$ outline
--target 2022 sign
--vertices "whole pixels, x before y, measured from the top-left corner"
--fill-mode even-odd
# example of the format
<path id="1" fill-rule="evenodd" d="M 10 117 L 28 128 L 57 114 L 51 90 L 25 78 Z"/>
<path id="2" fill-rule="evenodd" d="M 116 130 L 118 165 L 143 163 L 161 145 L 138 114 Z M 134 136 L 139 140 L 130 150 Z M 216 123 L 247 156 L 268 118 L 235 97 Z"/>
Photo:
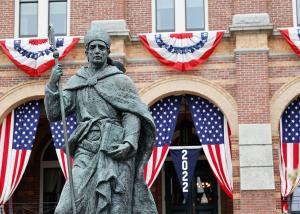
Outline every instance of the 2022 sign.
<path id="1" fill-rule="evenodd" d="M 187 150 L 182 150 L 182 178 L 182 191 L 184 192 L 188 192 L 189 187 L 188 176 L 188 160 L 187 156 L 188 152 Z"/>

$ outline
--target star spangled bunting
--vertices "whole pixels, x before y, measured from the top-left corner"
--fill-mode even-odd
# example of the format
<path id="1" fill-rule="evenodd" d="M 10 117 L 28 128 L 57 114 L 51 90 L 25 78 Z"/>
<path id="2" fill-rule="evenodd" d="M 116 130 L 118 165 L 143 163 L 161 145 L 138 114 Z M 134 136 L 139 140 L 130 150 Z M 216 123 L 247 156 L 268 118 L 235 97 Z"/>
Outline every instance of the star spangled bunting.
<path id="1" fill-rule="evenodd" d="M 280 165 L 281 187 L 281 192 L 283 197 L 287 197 L 294 192 L 294 190 L 298 184 L 300 179 L 299 170 L 300 149 L 299 145 L 300 141 L 300 98 L 295 99 L 297 100 L 292 101 L 283 113 L 280 122 L 280 133 L 281 137 L 280 146 Z"/>
<path id="2" fill-rule="evenodd" d="M 150 188 L 158 175 L 168 153 L 170 144 L 171 144 L 173 135 L 176 125 L 181 102 L 181 97 L 173 96 L 174 97 L 169 97 L 161 100 L 156 103 L 150 107 L 150 111 L 152 115 L 155 122 L 156 130 L 156 142 L 151 156 L 149 160 L 144 169 L 144 177 L 147 184 Z"/>
<path id="3" fill-rule="evenodd" d="M 193 69 L 196 66 L 206 61 L 213 52 L 224 35 L 224 31 L 202 31 L 204 32 L 181 33 L 159 33 L 143 34 L 139 36 L 141 41 L 150 53 L 154 56 L 162 63 L 169 66 L 181 71 L 185 71 Z"/>
<path id="4" fill-rule="evenodd" d="M 0 205 L 4 204 L 11 196 L 17 187 L 22 177 L 27 165 L 31 152 L 35 138 L 37 128 L 40 115 L 40 107 L 41 105 L 39 101 L 32 101 L 22 105 L 18 107 L 10 113 L 8 115 L 2 122 L 0 125 L 0 194 Z"/>
<path id="5" fill-rule="evenodd" d="M 55 63 L 53 56 L 54 49 L 50 45 L 47 39 L 35 39 L 23 38 L 21 39 L 8 39 L 0 41 L 0 45 L 5 53 L 8 57 L 17 67 L 31 76 L 35 77 L 39 76 L 54 65 Z M 78 42 L 80 38 L 68 37 L 58 38 L 56 40 L 57 51 L 59 52 L 59 60 L 62 60 L 73 48 Z"/>
<path id="6" fill-rule="evenodd" d="M 220 185 L 227 195 L 231 198 L 233 197 L 232 193 L 233 187 L 232 173 L 231 152 L 229 137 L 229 131 L 227 121 L 225 117 L 218 107 L 203 98 L 189 95 L 191 96 L 187 96 L 188 100 L 189 109 L 192 115 L 192 117 L 198 137 L 203 147 L 204 152 L 211 168 Z"/>
<path id="7" fill-rule="evenodd" d="M 279 29 L 280 32 L 284 38 L 288 43 L 292 49 L 296 54 L 300 56 L 300 28 L 287 28 L 285 29 Z"/>
<path id="8" fill-rule="evenodd" d="M 51 131 L 54 144 L 56 152 L 61 168 L 66 179 L 68 178 L 67 161 L 67 157 L 63 150 L 63 147 L 65 143 L 64 140 L 64 134 L 63 125 L 62 121 L 56 121 L 58 122 L 54 122 L 50 123 Z M 76 118 L 75 115 L 72 115 L 68 116 L 66 121 L 67 123 L 67 132 L 68 136 L 70 136 L 77 126 Z"/>

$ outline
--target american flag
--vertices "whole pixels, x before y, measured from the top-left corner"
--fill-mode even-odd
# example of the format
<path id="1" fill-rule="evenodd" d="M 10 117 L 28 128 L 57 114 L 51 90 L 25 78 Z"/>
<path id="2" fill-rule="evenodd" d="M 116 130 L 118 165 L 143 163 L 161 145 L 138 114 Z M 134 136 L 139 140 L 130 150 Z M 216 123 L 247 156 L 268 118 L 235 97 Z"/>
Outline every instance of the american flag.
<path id="1" fill-rule="evenodd" d="M 300 151 L 299 153 L 300 133 L 300 98 L 298 98 L 290 103 L 290 104 L 285 110 L 282 115 L 280 122 L 280 131 L 281 135 L 280 150 L 280 165 L 281 187 L 281 192 L 283 197 L 286 197 L 292 193 L 297 185 L 299 181 L 299 159 Z"/>
<path id="2" fill-rule="evenodd" d="M 65 143 L 64 140 L 64 134 L 63 125 L 62 121 L 56 121 L 58 122 L 53 122 L 50 124 L 51 128 L 52 138 L 54 142 L 54 147 L 55 145 L 56 152 L 61 168 L 66 179 L 68 178 L 67 161 L 67 157 L 63 150 L 63 147 Z M 66 119 L 67 125 L 67 132 L 68 136 L 70 136 L 77 126 L 76 118 L 75 115 L 71 115 Z M 71 162 L 72 164 L 72 159 Z"/>
<path id="3" fill-rule="evenodd" d="M 39 101 L 32 101 L 22 105 L 18 107 L 10 113 L 7 116 L 0 125 L 0 195 L 0 203 L 1 205 L 8 201 L 11 196 L 17 187 L 22 177 L 27 165 L 31 152 L 35 138 L 37 128 L 40 115 L 40 107 L 41 105 Z"/>
<path id="4" fill-rule="evenodd" d="M 225 117 L 218 107 L 203 98 L 194 96 L 187 96 L 189 107 L 195 127 L 199 139 L 202 144 L 204 152 L 206 156 L 210 166 L 214 174 L 222 188 L 231 199 L 233 197 L 232 192 L 233 187 L 232 174 L 231 151 L 230 147 L 229 132 L 227 121 Z"/>
<path id="5" fill-rule="evenodd" d="M 150 109 L 152 115 L 155 122 L 156 130 L 156 142 L 151 156 L 149 160 L 144 169 L 144 177 L 147 184 L 150 188 L 158 175 L 168 153 L 170 144 L 171 144 L 174 131 L 176 125 L 181 102 L 181 97 L 173 96 L 175 97 L 169 97 L 161 100 L 154 104 Z"/>

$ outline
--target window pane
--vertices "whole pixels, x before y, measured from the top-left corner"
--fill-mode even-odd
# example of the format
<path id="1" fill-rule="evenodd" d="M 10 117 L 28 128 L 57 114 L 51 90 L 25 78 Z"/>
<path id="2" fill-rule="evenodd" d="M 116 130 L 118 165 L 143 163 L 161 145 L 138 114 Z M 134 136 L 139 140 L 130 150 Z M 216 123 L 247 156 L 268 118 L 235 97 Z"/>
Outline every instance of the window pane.
<path id="1" fill-rule="evenodd" d="M 156 0 L 156 27 L 158 32 L 161 31 L 175 31 L 175 5 L 174 0 Z"/>
<path id="2" fill-rule="evenodd" d="M 297 26 L 299 26 L 300 24 L 300 0 L 297 0 L 296 4 L 297 14 Z"/>
<path id="3" fill-rule="evenodd" d="M 38 16 L 38 4 L 36 3 L 21 3 L 20 6 L 20 37 L 25 36 L 37 36 Z"/>
<path id="4" fill-rule="evenodd" d="M 186 30 L 197 30 L 204 29 L 205 27 L 204 23 L 205 18 L 204 7 L 204 0 L 186 0 Z"/>
<path id="5" fill-rule="evenodd" d="M 67 33 L 67 2 L 65 1 L 58 2 L 52 1 L 54 2 L 49 2 L 49 24 L 52 24 L 54 27 L 56 35 L 66 35 Z"/>

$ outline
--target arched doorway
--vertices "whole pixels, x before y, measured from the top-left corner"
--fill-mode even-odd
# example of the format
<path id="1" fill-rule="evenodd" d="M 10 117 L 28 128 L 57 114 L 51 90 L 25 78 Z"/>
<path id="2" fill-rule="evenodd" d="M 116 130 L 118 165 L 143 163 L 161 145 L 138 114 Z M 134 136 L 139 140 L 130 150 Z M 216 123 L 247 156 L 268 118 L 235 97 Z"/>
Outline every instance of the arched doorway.
<path id="1" fill-rule="evenodd" d="M 192 149 L 201 149 L 202 145 L 198 137 L 188 105 L 186 95 L 181 95 L 181 103 L 175 130 L 173 135 L 169 153 L 164 164 L 159 176 L 152 187 L 158 208 L 160 213 L 164 213 L 169 214 L 169 213 L 180 214 L 182 213 L 193 214 L 203 213 L 208 214 L 214 214 L 223 213 L 221 207 L 227 207 L 227 209 L 223 211 L 227 213 L 232 213 L 232 202 L 220 189 L 219 185 L 211 169 L 203 150 L 201 150 L 198 157 L 191 184 L 189 187 L 188 199 L 185 198 L 182 192 L 182 188 L 177 175 L 170 152 L 173 149 L 183 149 L 187 150 Z M 163 98 L 168 100 L 168 97 Z M 160 192 L 156 190 L 162 190 Z"/>
<path id="2" fill-rule="evenodd" d="M 56 206 L 60 197 L 60 194 L 62 190 L 65 180 L 64 176 L 60 167 L 58 161 L 54 146 L 52 140 L 45 148 L 42 154 L 41 161 L 41 172 L 40 187 L 41 185 L 40 192 L 40 213 L 49 214 L 53 214 Z"/>
<path id="3" fill-rule="evenodd" d="M 41 106 L 41 111 L 36 132 L 35 139 L 29 161 L 21 180 L 16 190 L 11 198 L 10 205 L 7 213 L 21 214 L 40 213 L 44 213 L 49 214 L 54 213 L 54 209 L 56 205 L 59 194 L 65 181 L 64 177 L 62 174 L 57 158 L 52 140 L 49 123 L 45 112 L 42 100 L 40 100 Z"/>

